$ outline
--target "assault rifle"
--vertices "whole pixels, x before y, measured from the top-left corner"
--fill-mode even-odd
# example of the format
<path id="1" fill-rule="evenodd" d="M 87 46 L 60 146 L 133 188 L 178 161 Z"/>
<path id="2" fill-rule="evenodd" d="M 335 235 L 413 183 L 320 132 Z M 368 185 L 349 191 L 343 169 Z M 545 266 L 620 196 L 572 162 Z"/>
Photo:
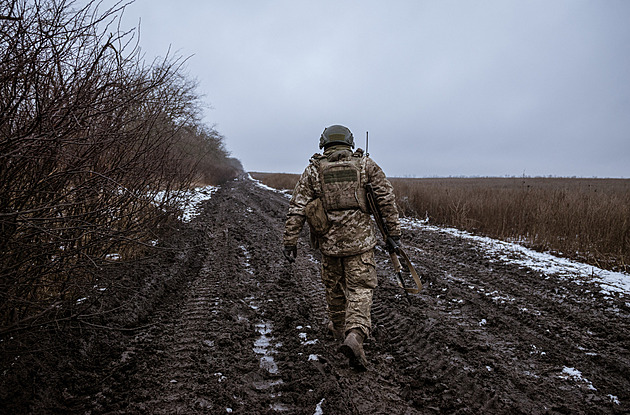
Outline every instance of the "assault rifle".
<path id="1" fill-rule="evenodd" d="M 410 293 L 414 294 L 419 292 L 422 288 L 422 284 L 416 271 L 405 252 L 392 241 L 381 211 L 376 199 L 376 195 L 371 183 L 365 185 L 368 206 L 373 215 L 386 244 L 398 279 L 399 286 L 405 290 L 406 295 Z M 412 276 L 417 288 L 408 288 L 404 281 L 402 272 L 403 268 L 398 257 L 400 256 L 404 262 Z"/>

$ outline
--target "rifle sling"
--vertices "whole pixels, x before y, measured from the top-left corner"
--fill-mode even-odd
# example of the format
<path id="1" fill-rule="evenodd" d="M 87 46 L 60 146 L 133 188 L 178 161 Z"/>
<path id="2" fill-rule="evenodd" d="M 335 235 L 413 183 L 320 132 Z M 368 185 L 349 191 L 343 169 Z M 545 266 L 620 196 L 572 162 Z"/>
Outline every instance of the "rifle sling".
<path id="1" fill-rule="evenodd" d="M 404 260 L 413 278 L 417 288 L 404 287 L 401 282 L 401 287 L 405 289 L 406 292 L 414 294 L 419 293 L 422 288 L 422 284 L 420 278 L 408 257 L 406 253 L 399 247 L 397 255 Z"/>

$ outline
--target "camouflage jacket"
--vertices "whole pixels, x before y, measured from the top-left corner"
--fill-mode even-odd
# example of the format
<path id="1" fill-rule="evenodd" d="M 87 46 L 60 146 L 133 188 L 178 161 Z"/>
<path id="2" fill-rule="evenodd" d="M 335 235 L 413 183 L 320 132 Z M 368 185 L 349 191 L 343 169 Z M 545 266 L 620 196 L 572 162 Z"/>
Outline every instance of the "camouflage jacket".
<path id="1" fill-rule="evenodd" d="M 291 199 L 285 227 L 284 240 L 284 246 L 295 246 L 306 219 L 305 208 L 308 203 L 321 196 L 323 188 L 319 168 L 319 160 L 335 158 L 341 160 L 347 160 L 353 157 L 361 157 L 361 186 L 371 182 L 389 232 L 393 236 L 399 236 L 401 232 L 393 188 L 380 167 L 371 159 L 363 154 L 363 150 L 359 149 L 354 153 L 344 146 L 334 146 L 327 149 L 323 154 L 314 154 L 295 187 Z M 327 215 L 331 226 L 327 233 L 318 237 L 318 244 L 322 253 L 329 256 L 346 256 L 359 254 L 373 248 L 376 244 L 376 240 L 371 215 L 358 208 L 354 209 L 328 211 Z"/>

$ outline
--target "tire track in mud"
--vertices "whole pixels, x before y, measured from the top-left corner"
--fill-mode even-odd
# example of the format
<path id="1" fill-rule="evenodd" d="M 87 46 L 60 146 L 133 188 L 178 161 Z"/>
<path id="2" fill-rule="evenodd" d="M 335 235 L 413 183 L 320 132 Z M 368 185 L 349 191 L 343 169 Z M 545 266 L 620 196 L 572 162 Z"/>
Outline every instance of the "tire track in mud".
<path id="1" fill-rule="evenodd" d="M 318 253 L 309 247 L 306 230 L 299 242 L 297 262 L 290 266 L 281 254 L 282 233 L 288 200 L 284 195 L 259 187 L 248 179 L 227 183 L 208 200 L 192 225 L 203 231 L 202 268 L 186 276 L 187 283 L 166 298 L 163 309 L 151 317 L 151 327 L 131 337 L 126 351 L 103 383 L 103 391 L 92 399 L 91 413 L 287 413 L 322 414 L 549 413 L 622 413 L 628 409 L 628 323 L 622 314 L 598 308 L 603 300 L 599 294 L 588 295 L 586 286 L 578 286 L 552 277 L 545 279 L 533 271 L 487 258 L 471 245 L 453 237 L 419 229 L 404 232 L 403 242 L 411 259 L 427 280 L 423 292 L 406 297 L 395 281 L 385 252 L 377 248 L 376 258 L 379 283 L 374 295 L 372 336 L 364 346 L 372 368 L 364 373 L 354 372 L 337 349 L 340 344 L 326 334 L 326 308 Z M 584 380 L 562 370 L 576 367 L 583 372 Z M 624 302 L 606 302 L 609 309 L 626 307 Z"/>
<path id="2" fill-rule="evenodd" d="M 466 243 L 442 235 L 437 243 L 432 233 L 416 231 L 413 235 L 413 244 L 424 249 L 412 249 L 415 260 L 434 269 L 441 268 L 430 285 L 436 296 L 425 299 L 433 305 L 432 314 L 441 314 L 440 322 L 450 319 L 458 326 L 449 326 L 449 337 L 438 342 L 453 350 L 451 355 L 462 361 L 458 366 L 473 372 L 494 393 L 485 410 L 493 406 L 498 411 L 513 410 L 526 413 L 551 413 L 569 410 L 573 413 L 622 413 L 619 395 L 627 402 L 627 364 L 627 348 L 628 322 L 618 314 L 604 317 L 596 309 L 598 302 L 579 299 L 584 288 L 553 277 L 545 277 L 526 268 L 489 261 Z M 588 337 L 597 351 L 609 350 L 609 346 L 594 339 L 590 330 L 594 326 L 607 325 L 614 330 L 617 338 L 613 360 L 605 364 L 600 356 L 594 365 L 592 361 L 592 353 L 573 343 Z M 583 371 L 583 377 L 570 375 L 575 367 Z M 556 295 L 561 291 L 568 295 Z"/>
<path id="3" fill-rule="evenodd" d="M 408 406 L 400 396 L 400 385 L 391 379 L 395 376 L 388 367 L 388 358 L 377 364 L 381 367 L 364 374 L 357 374 L 349 368 L 345 358 L 337 352 L 339 344 L 326 334 L 325 325 L 327 321 L 324 292 L 319 273 L 319 254 L 311 249 L 306 242 L 308 238 L 304 234 L 299 246 L 300 256 L 294 265 L 288 265 L 281 255 L 281 239 L 288 200 L 283 196 L 262 190 L 246 182 L 234 184 L 234 199 L 228 210 L 234 215 L 243 214 L 243 219 L 229 229 L 230 235 L 238 241 L 243 266 L 248 271 L 245 277 L 247 285 L 234 291 L 247 293 L 246 301 L 256 301 L 256 317 L 275 346 L 273 356 L 277 369 L 272 378 L 264 371 L 258 371 L 265 378 L 270 378 L 264 390 L 268 395 L 257 396 L 266 406 L 260 405 L 257 410 L 271 410 L 275 412 L 314 413 L 318 407 L 325 413 L 378 413 L 405 412 Z M 253 382 L 255 389 L 259 384 L 259 379 Z"/>

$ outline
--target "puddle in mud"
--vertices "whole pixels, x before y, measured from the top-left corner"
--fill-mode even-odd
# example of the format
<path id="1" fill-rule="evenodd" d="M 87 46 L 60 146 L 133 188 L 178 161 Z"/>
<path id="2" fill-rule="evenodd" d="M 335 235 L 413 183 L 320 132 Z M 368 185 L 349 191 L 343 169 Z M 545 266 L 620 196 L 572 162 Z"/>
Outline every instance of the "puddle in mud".
<path id="1" fill-rule="evenodd" d="M 277 375 L 279 371 L 273 355 L 277 353 L 276 348 L 283 346 L 280 342 L 273 344 L 273 336 L 270 335 L 272 331 L 272 324 L 263 320 L 255 326 L 260 336 L 254 343 L 253 351 L 260 356 L 260 367 L 265 370 L 270 374 Z M 257 381 L 253 383 L 254 388 L 259 391 L 266 391 L 284 383 L 282 379 L 277 378 L 275 379 L 268 379 Z M 277 402 L 270 405 L 270 409 L 276 412 L 285 412 L 291 408 L 281 403 Z M 270 398 L 276 398 L 282 395 L 279 393 L 270 393 Z"/>
<path id="2" fill-rule="evenodd" d="M 260 360 L 260 367 L 266 370 L 271 374 L 278 374 L 278 368 L 272 355 L 278 351 L 271 345 L 272 337 L 268 336 L 272 330 L 272 324 L 264 321 L 263 322 L 256 324 L 256 329 L 260 335 L 260 336 L 254 343 L 253 351 L 257 354 L 261 355 Z M 282 346 L 281 344 L 277 344 L 276 347 Z"/>

